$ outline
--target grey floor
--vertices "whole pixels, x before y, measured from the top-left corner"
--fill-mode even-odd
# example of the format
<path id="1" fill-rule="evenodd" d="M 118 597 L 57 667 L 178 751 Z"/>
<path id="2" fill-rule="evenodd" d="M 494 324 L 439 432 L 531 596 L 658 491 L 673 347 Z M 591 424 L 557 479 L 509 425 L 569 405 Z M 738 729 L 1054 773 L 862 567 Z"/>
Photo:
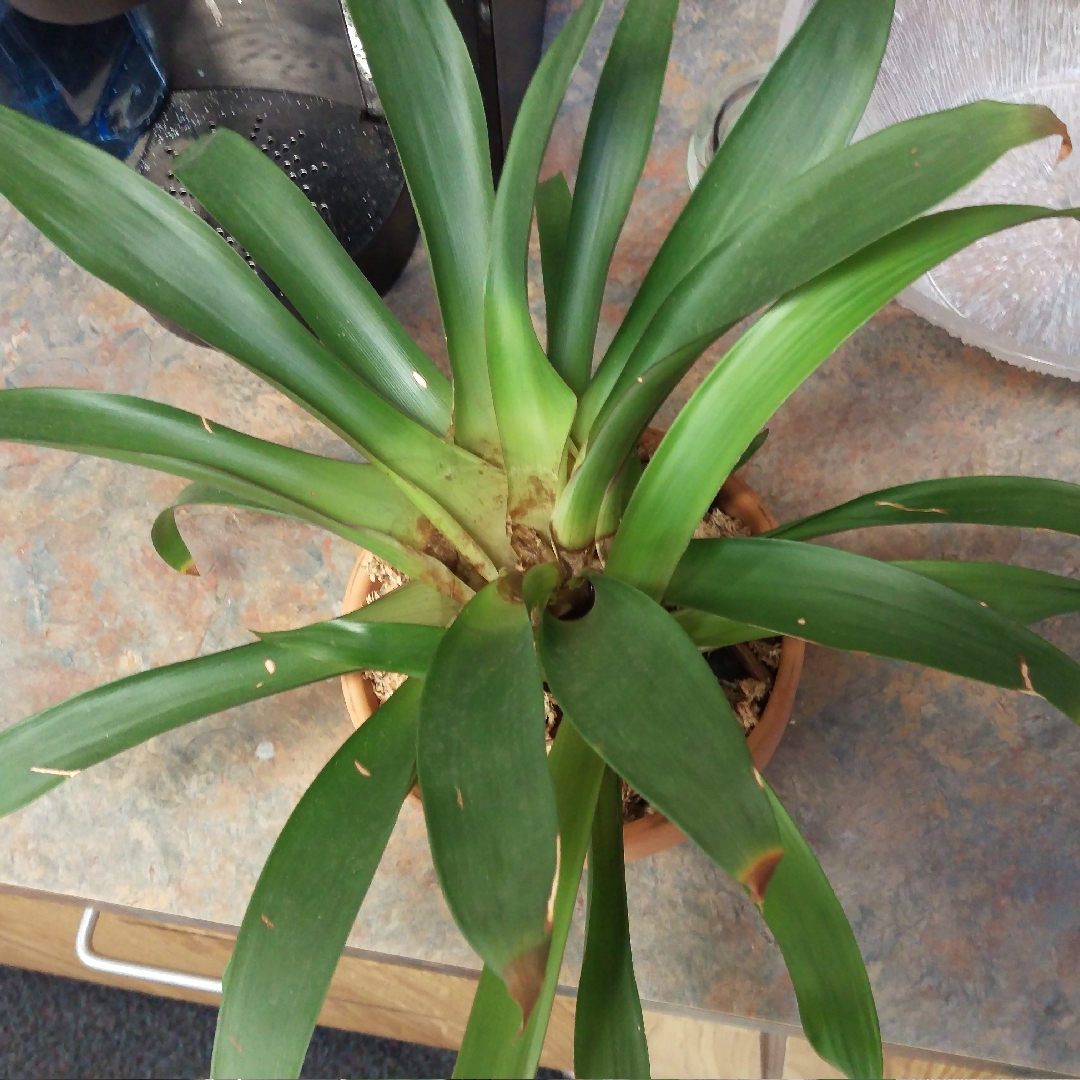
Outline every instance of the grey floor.
<path id="1" fill-rule="evenodd" d="M 0 1076 L 8 1080 L 42 1077 L 71 1078 L 208 1077 L 216 1014 L 213 1008 L 0 966 Z M 449 1077 L 454 1064 L 454 1052 L 321 1028 L 315 1032 L 302 1073 L 303 1077 Z"/>

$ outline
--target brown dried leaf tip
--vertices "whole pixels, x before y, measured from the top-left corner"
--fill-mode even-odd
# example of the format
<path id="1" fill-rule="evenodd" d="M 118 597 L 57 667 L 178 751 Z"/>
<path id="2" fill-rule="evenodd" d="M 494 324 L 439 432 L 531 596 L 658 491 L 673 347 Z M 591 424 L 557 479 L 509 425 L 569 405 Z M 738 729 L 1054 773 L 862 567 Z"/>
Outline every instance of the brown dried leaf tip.
<path id="1" fill-rule="evenodd" d="M 741 882 L 748 890 L 751 898 L 757 905 L 763 903 L 768 885 L 779 863 L 784 855 L 783 848 L 776 848 L 759 857 L 741 877 Z"/>
<path id="2" fill-rule="evenodd" d="M 525 951 L 513 959 L 501 975 L 510 995 L 522 1009 L 522 1030 L 528 1021 L 542 990 L 550 945 L 550 941 L 546 940 L 539 945 Z"/>
<path id="3" fill-rule="evenodd" d="M 371 776 L 371 772 L 357 760 L 354 759 L 354 765 L 356 769 L 362 776 L 366 778 Z"/>
<path id="4" fill-rule="evenodd" d="M 1020 671 L 1024 686 L 1024 692 L 1032 695 L 1039 696 L 1032 683 L 1029 668 L 1025 658 L 1021 655 L 1020 660 Z"/>
<path id="5" fill-rule="evenodd" d="M 261 914 L 260 917 L 261 921 L 270 929 L 274 929 L 274 924 L 265 914 Z"/>
<path id="6" fill-rule="evenodd" d="M 1058 164 L 1070 156 L 1073 146 L 1067 127 L 1064 123 L 1058 120 L 1058 126 L 1055 127 L 1054 132 L 1062 137 L 1062 142 L 1057 159 Z"/>

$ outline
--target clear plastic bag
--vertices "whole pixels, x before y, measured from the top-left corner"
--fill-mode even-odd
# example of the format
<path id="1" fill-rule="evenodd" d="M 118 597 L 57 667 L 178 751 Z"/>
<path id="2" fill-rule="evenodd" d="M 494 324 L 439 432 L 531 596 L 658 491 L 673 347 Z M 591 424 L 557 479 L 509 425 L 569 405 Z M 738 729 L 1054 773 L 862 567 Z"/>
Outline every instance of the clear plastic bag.
<path id="1" fill-rule="evenodd" d="M 1076 0 L 897 0 L 894 24 L 879 78 L 856 139 L 904 119 L 981 99 L 1048 105 L 1076 135 L 1080 132 L 1080 2 Z M 900 302 L 965 341 L 1021 366 L 1080 380 L 1080 222 L 1044 220 L 985 238 L 941 265 L 901 294 Z M 1013 150 L 942 208 L 1004 201 L 1062 208 L 1080 205 L 1080 151 L 1058 164 L 1060 140 L 1053 138 Z M 812 0 L 791 0 L 782 19 L 778 49 L 783 47 L 812 5 Z"/>

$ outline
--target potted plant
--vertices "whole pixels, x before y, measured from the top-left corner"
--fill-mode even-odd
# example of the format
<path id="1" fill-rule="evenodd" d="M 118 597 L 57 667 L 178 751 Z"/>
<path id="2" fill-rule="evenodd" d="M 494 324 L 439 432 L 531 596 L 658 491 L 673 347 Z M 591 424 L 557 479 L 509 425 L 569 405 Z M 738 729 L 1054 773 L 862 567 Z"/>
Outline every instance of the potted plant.
<path id="1" fill-rule="evenodd" d="M 805 541 L 869 524 L 971 522 L 1080 532 L 1080 487 L 1050 480 L 987 476 L 937 480 L 881 491 L 753 538 L 690 539 L 717 492 L 774 410 L 850 334 L 906 284 L 979 236 L 1026 221 L 1078 212 L 1006 205 L 927 213 L 1014 145 L 1068 133 L 1047 108 L 984 102 L 912 120 L 849 146 L 889 35 L 891 0 L 821 0 L 762 83 L 665 240 L 612 344 L 592 371 L 594 340 L 607 266 L 650 144 L 678 0 L 629 0 L 600 78 L 572 198 L 563 177 L 536 183 L 556 112 L 603 2 L 584 0 L 543 57 L 521 109 L 497 192 L 492 189 L 482 104 L 465 47 L 442 0 L 350 0 L 421 220 L 447 336 L 452 383 L 421 353 L 352 265 L 306 197 L 253 144 L 221 130 L 178 159 L 175 174 L 279 286 L 308 326 L 281 306 L 216 230 L 107 155 L 9 112 L 0 112 L 0 190 L 76 262 L 263 376 L 363 453 L 364 465 L 322 458 L 251 438 L 194 414 L 133 398 L 68 389 L 0 391 L 0 438 L 95 453 L 190 477 L 179 503 L 224 502 L 314 522 L 378 554 L 411 581 L 351 616 L 262 637 L 254 644 L 135 675 L 73 698 L 0 733 L 0 809 L 9 813 L 84 768 L 178 724 L 308 682 L 375 667 L 410 678 L 335 754 L 300 801 L 277 841 L 251 899 L 226 977 L 213 1065 L 215 1076 L 297 1075 L 329 980 L 403 801 L 418 777 L 435 865 L 454 920 L 485 963 L 456 1074 L 530 1077 L 535 1070 L 587 852 L 589 899 L 574 1047 L 579 1076 L 646 1076 L 649 1067 L 627 929 L 618 783 L 622 777 L 748 890 L 786 958 L 807 1037 L 822 1056 L 853 1077 L 882 1075 L 880 1036 L 869 981 L 849 924 L 809 846 L 751 761 L 745 738 L 697 646 L 776 634 L 908 660 L 1043 697 L 1074 718 L 1080 716 L 1080 667 L 1023 625 L 1078 606 L 1073 581 L 1002 564 L 881 562 Z M 702 350 L 745 315 L 768 308 L 700 385 L 643 469 L 635 446 L 661 402 Z M 545 351 L 530 321 L 524 267 L 535 204 L 549 321 Z M 156 549 L 179 570 L 192 565 L 169 508 L 153 527 Z M 549 754 L 545 752 L 545 685 L 565 714 Z"/>

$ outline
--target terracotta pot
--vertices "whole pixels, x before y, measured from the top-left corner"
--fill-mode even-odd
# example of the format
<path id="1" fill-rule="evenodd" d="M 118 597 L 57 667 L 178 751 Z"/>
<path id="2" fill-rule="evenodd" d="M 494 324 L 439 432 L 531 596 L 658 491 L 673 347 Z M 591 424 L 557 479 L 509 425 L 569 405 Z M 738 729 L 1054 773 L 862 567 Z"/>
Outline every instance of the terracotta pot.
<path id="1" fill-rule="evenodd" d="M 799 639 L 783 637 L 780 661 L 768 703 L 758 723 L 746 739 L 756 768 L 763 771 L 778 746 L 791 714 L 804 659 L 805 643 Z M 686 837 L 674 824 L 657 812 L 624 825 L 624 859 L 630 862 L 667 849 L 681 842 Z M 736 476 L 730 476 L 719 493 L 719 505 L 725 514 L 742 522 L 755 536 L 777 526 L 776 521 L 751 488 Z M 380 704 L 369 681 L 356 671 L 341 677 L 346 706 L 355 727 L 359 727 Z M 342 607 L 343 615 L 363 607 L 373 583 L 363 565 L 366 553 L 362 553 L 355 566 L 347 587 Z M 415 787 L 410 797 L 419 799 Z"/>

